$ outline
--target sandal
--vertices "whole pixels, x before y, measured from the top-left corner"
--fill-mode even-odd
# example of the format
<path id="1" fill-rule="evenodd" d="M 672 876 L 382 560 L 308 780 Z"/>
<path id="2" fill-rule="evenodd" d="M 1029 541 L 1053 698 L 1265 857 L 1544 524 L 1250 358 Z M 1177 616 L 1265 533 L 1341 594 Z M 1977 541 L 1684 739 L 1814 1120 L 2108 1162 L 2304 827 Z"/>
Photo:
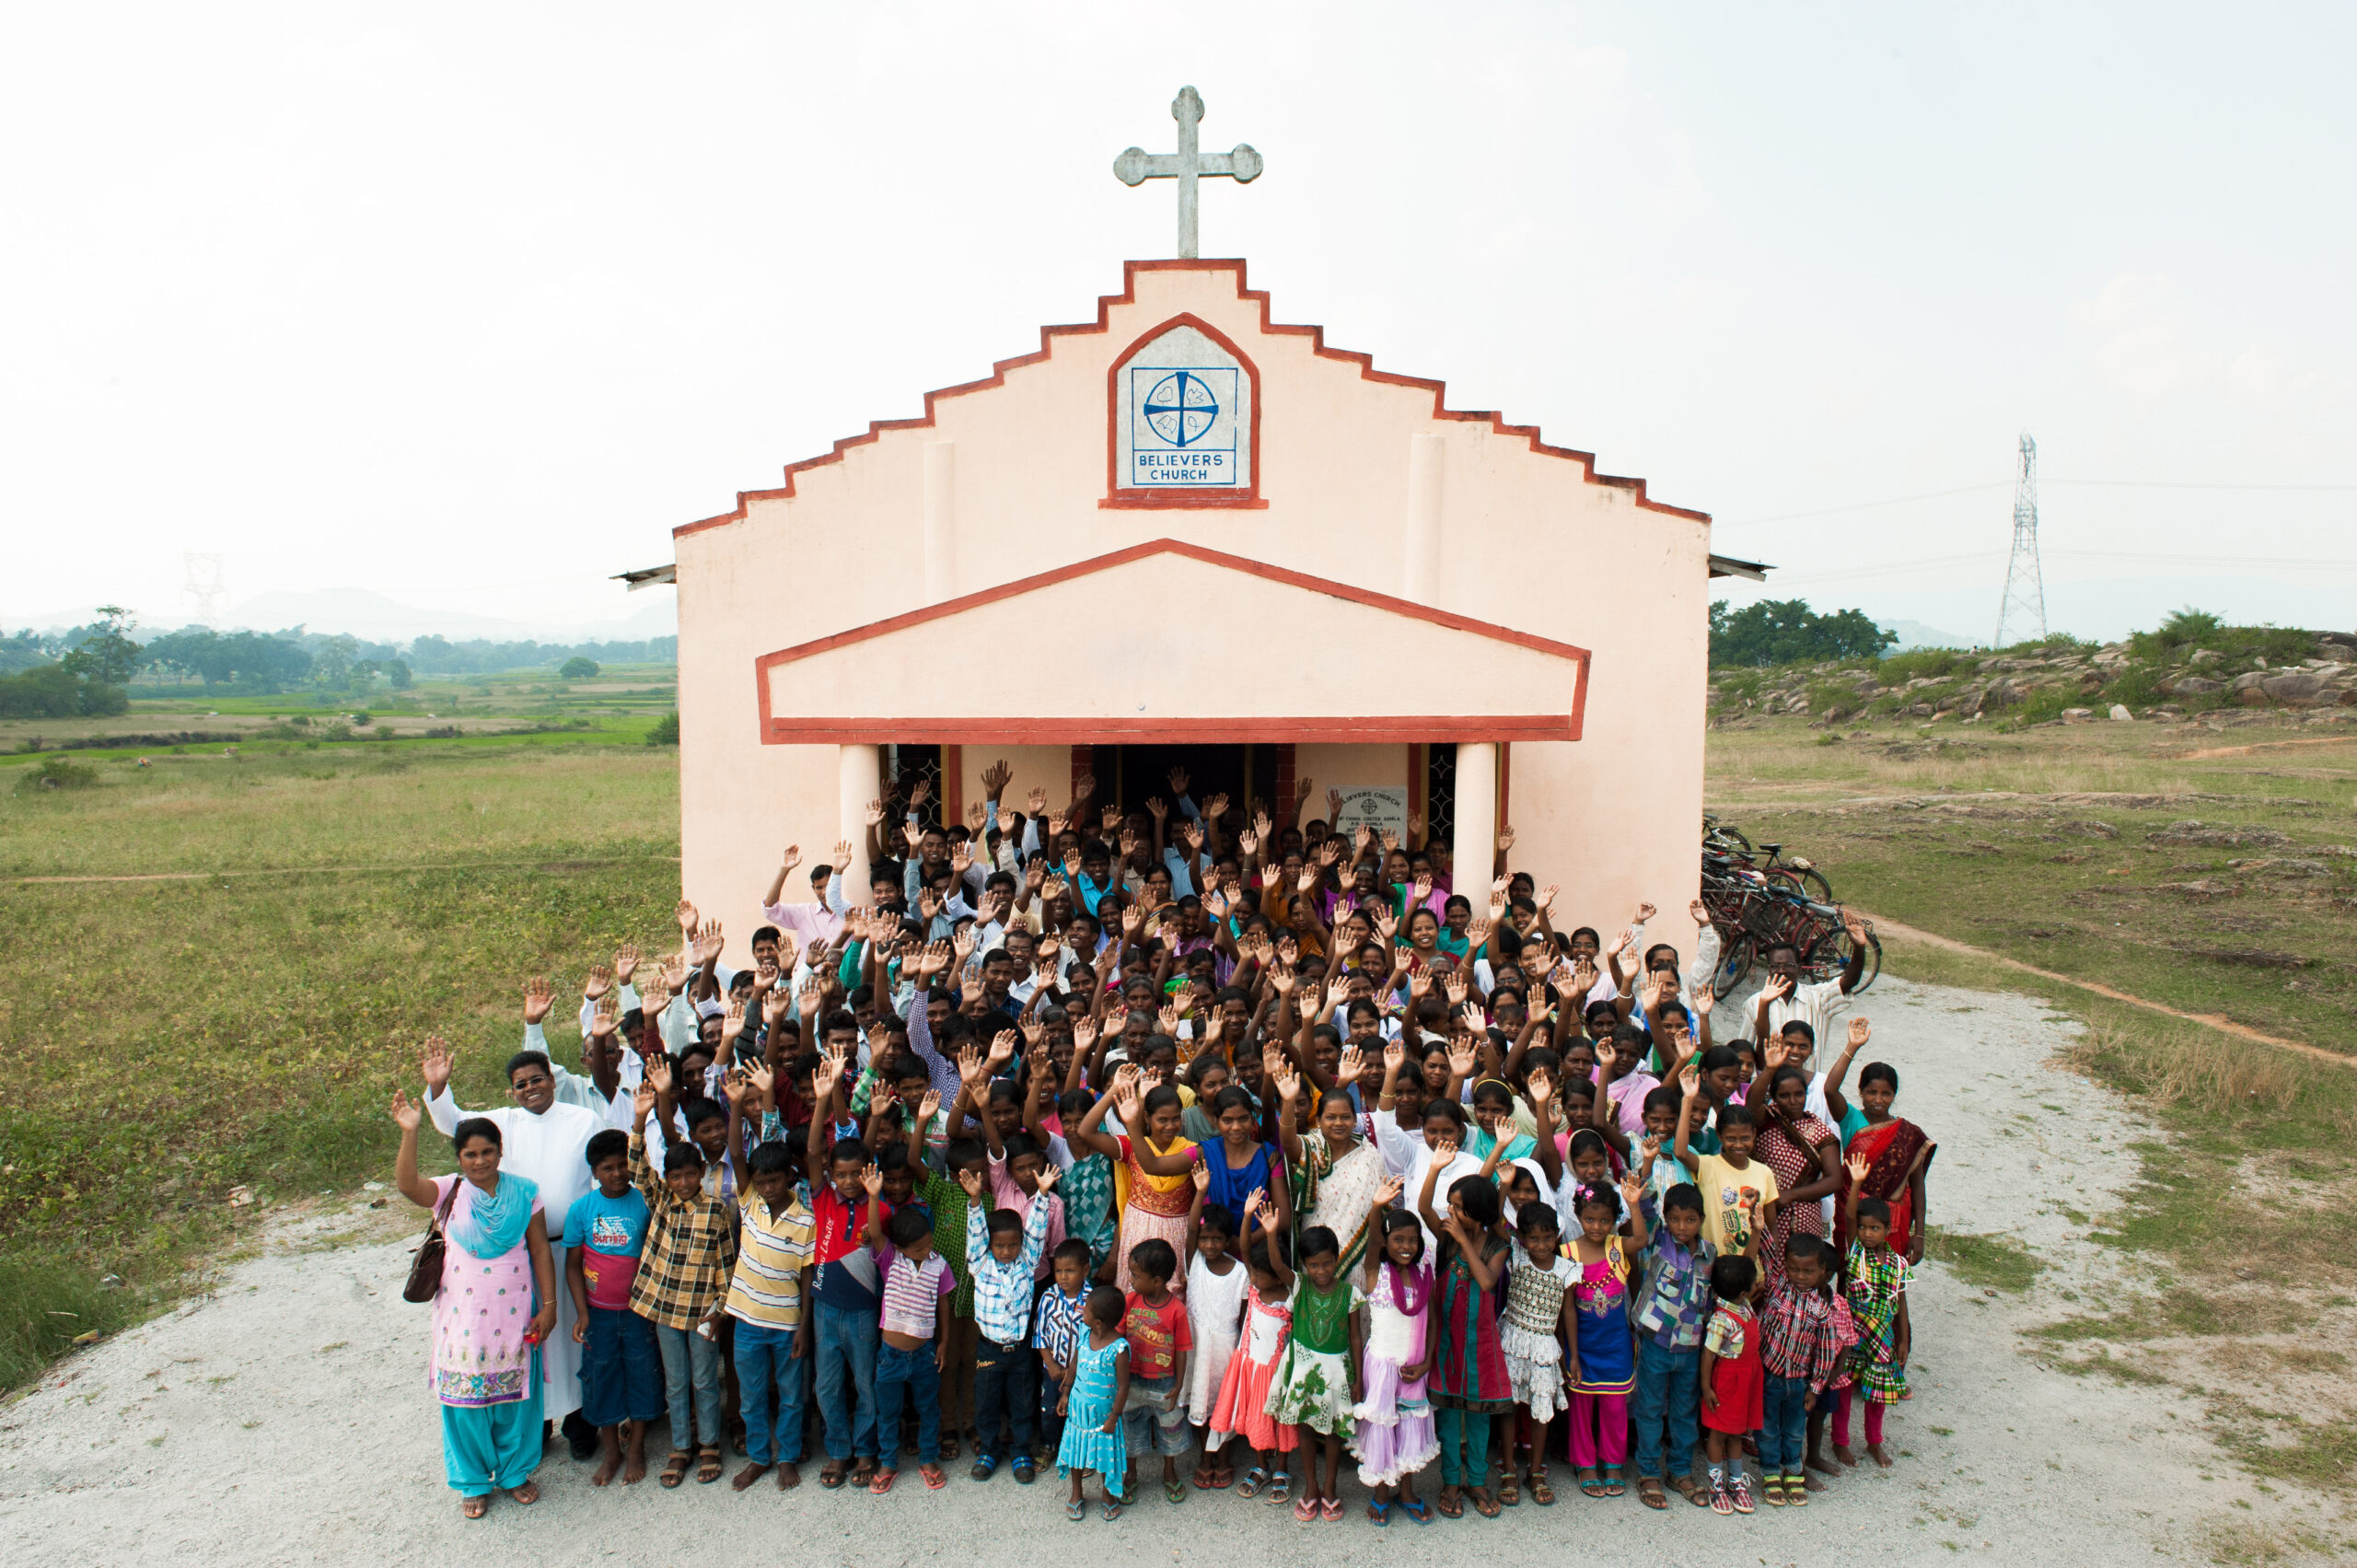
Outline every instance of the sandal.
<path id="1" fill-rule="evenodd" d="M 1780 1473 L 1763 1475 L 1760 1491 L 1760 1500 L 1772 1507 L 1783 1507 L 1786 1504 L 1783 1479 Z"/>
<path id="2" fill-rule="evenodd" d="M 1370 1522 L 1377 1527 L 1387 1527 L 1390 1522 L 1391 1503 L 1384 1500 L 1371 1500 L 1367 1505 L 1367 1513 Z"/>
<path id="3" fill-rule="evenodd" d="M 1025 1454 L 1017 1457 L 1013 1462 L 1011 1469 L 1014 1479 L 1019 1485 L 1032 1485 L 1036 1476 L 1036 1464 L 1029 1455 Z"/>
<path id="4" fill-rule="evenodd" d="M 1464 1510 L 1461 1499 L 1452 1499 L 1444 1493 L 1431 1506 L 1443 1517 L 1454 1520 L 1462 1518 Z"/>
<path id="5" fill-rule="evenodd" d="M 1328 1496 L 1321 1499 L 1318 1504 L 1320 1519 L 1325 1522 L 1341 1522 L 1343 1517 L 1343 1510 L 1338 1496 Z"/>
<path id="6" fill-rule="evenodd" d="M 938 1444 L 939 1458 L 946 1460 L 957 1458 L 960 1454 L 959 1438 L 955 1433 L 941 1434 Z"/>
<path id="7" fill-rule="evenodd" d="M 1084 1521 L 1086 1515 L 1086 1504 L 1081 1501 L 1068 1501 L 1066 1507 L 1066 1516 L 1069 1520 L 1075 1523 Z"/>
<path id="8" fill-rule="evenodd" d="M 540 1493 L 536 1481 L 528 1479 L 522 1485 L 508 1490 L 507 1494 L 511 1500 L 520 1505 L 529 1505 L 540 1500 Z"/>
<path id="9" fill-rule="evenodd" d="M 1476 1511 L 1485 1519 L 1497 1519 L 1503 1511 L 1498 1502 L 1484 1488 L 1474 1488 L 1469 1494 L 1470 1500 Z"/>
<path id="10" fill-rule="evenodd" d="M 1257 1496 L 1262 1488 L 1269 1481 L 1269 1473 L 1262 1468 L 1256 1465 L 1249 1469 L 1237 1488 L 1237 1495 L 1241 1498 L 1248 1499 Z"/>
<path id="11" fill-rule="evenodd" d="M 1619 1497 L 1626 1494 L 1626 1485 L 1620 1476 L 1616 1466 L 1608 1465 L 1601 1467 L 1599 1473 L 1606 1497 Z"/>
<path id="12" fill-rule="evenodd" d="M 1730 1479 L 1729 1487 L 1732 1495 L 1735 1511 L 1746 1515 L 1754 1514 L 1755 1509 L 1747 1477 L 1739 1471 Z"/>
<path id="13" fill-rule="evenodd" d="M 1197 1490 L 1214 1490 L 1217 1485 L 1216 1471 L 1207 1462 L 1200 1465 L 1191 1479 L 1191 1483 Z"/>
<path id="14" fill-rule="evenodd" d="M 1544 1466 L 1534 1466 L 1529 1474 L 1529 1492 L 1534 1504 L 1540 1506 L 1551 1506 L 1556 1500 L 1549 1481 L 1548 1471 Z"/>
<path id="15" fill-rule="evenodd" d="M 719 1481 L 723 1471 L 722 1451 L 718 1444 L 702 1446 L 698 1452 L 696 1478 L 699 1483 L 706 1484 Z"/>
<path id="16" fill-rule="evenodd" d="M 1587 1497 L 1600 1499 L 1608 1495 L 1603 1481 L 1597 1473 L 1583 1469 L 1578 1471 L 1580 1491 Z"/>
<path id="17" fill-rule="evenodd" d="M 667 1489 L 676 1489 L 684 1481 L 692 1457 L 688 1450 L 675 1448 L 667 1459 L 665 1468 L 659 1478 L 660 1484 Z"/>
<path id="18" fill-rule="evenodd" d="M 1187 1500 L 1187 1489 L 1184 1483 L 1174 1480 L 1167 1480 L 1162 1483 L 1167 1503 L 1174 1506 L 1181 1504 Z"/>
<path id="19" fill-rule="evenodd" d="M 869 1481 L 868 1490 L 871 1495 L 881 1496 L 888 1494 L 897 1481 L 899 1471 L 897 1467 L 877 1469 Z"/>
<path id="20" fill-rule="evenodd" d="M 840 1489 L 844 1485 L 847 1472 L 843 1465 L 831 1460 L 820 1469 L 819 1480 L 822 1488 L 830 1490 Z"/>
<path id="21" fill-rule="evenodd" d="M 1666 1510 L 1666 1495 L 1662 1482 L 1658 1478 L 1643 1477 L 1638 1481 L 1640 1500 L 1646 1507 L 1656 1510 Z"/>
<path id="22" fill-rule="evenodd" d="M 1517 1506 L 1520 1501 L 1519 1479 L 1516 1468 L 1510 1463 L 1504 1468 L 1496 1494 L 1496 1501 L 1503 1507 Z"/>
<path id="23" fill-rule="evenodd" d="M 1225 1490 L 1235 1486 L 1236 1480 L 1233 1466 L 1220 1465 L 1213 1471 L 1213 1490 Z"/>
<path id="24" fill-rule="evenodd" d="M 1293 1479 L 1288 1471 L 1281 1469 L 1272 1473 L 1270 1479 L 1267 1501 L 1272 1504 L 1283 1504 L 1291 1496 Z"/>
<path id="25" fill-rule="evenodd" d="M 1125 1499 L 1108 1494 L 1103 1503 L 1101 1512 L 1103 1519 L 1109 1522 L 1118 1518 L 1125 1505 Z"/>
<path id="26" fill-rule="evenodd" d="M 1432 1504 L 1421 1499 L 1400 1500 L 1399 1505 L 1404 1514 L 1421 1527 L 1429 1525 L 1432 1516 Z"/>
<path id="27" fill-rule="evenodd" d="M 1294 1503 L 1293 1515 L 1297 1522 L 1305 1524 L 1316 1522 L 1319 1516 L 1318 1502 L 1305 1495 Z"/>
<path id="28" fill-rule="evenodd" d="M 947 1485 L 947 1476 L 938 1464 L 925 1464 L 919 1467 L 919 1473 L 928 1490 L 940 1490 Z"/>
<path id="29" fill-rule="evenodd" d="M 1808 1489 L 1806 1478 L 1787 1475 L 1786 1479 L 1785 1502 L 1788 1506 L 1800 1507 L 1807 1505 L 1808 1502 L 1807 1493 Z"/>
<path id="30" fill-rule="evenodd" d="M 490 1504 L 490 1497 L 488 1493 L 469 1495 L 461 1498 L 462 1516 L 469 1519 L 480 1519 L 484 1516 Z"/>

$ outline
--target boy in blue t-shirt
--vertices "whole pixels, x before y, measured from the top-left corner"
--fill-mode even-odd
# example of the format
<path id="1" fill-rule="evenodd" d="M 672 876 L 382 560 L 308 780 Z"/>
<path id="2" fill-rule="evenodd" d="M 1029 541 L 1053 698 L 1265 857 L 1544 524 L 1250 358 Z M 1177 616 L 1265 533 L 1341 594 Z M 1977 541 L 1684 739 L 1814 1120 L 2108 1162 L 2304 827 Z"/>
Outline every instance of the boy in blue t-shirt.
<path id="1" fill-rule="evenodd" d="M 668 1414 L 658 1347 L 653 1325 L 628 1306 L 651 1214 L 645 1197 L 630 1180 L 627 1133 L 609 1127 L 589 1138 L 585 1155 L 597 1185 L 574 1202 L 567 1214 L 564 1237 L 566 1278 L 575 1308 L 574 1335 L 584 1347 L 580 1369 L 583 1419 L 598 1428 L 603 1455 L 592 1484 L 605 1487 L 621 1469 L 627 1485 L 645 1475 L 644 1435 L 648 1423 Z"/>

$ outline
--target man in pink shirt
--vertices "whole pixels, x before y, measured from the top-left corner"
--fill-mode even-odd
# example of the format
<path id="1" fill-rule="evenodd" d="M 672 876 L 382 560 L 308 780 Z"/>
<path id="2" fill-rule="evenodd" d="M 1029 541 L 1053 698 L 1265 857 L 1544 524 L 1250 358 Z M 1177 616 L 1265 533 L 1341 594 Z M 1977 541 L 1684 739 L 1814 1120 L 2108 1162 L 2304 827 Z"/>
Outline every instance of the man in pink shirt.
<path id="1" fill-rule="evenodd" d="M 803 951 L 831 941 L 841 928 L 847 910 L 839 866 L 849 861 L 851 847 L 847 840 L 836 843 L 834 864 L 814 866 L 809 878 L 813 902 L 790 904 L 780 902 L 788 876 L 802 863 L 799 845 L 787 845 L 776 874 L 763 901 L 764 918 L 794 936 Z"/>

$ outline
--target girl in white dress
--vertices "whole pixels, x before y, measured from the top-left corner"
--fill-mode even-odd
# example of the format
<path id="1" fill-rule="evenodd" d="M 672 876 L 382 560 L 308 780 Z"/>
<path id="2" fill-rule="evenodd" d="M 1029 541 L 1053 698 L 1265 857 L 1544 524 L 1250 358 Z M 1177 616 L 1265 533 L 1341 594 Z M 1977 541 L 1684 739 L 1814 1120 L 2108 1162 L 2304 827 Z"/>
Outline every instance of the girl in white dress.
<path id="1" fill-rule="evenodd" d="M 1249 1272 L 1234 1254 L 1236 1221 L 1222 1205 L 1205 1204 L 1201 1210 L 1191 1239 L 1186 1299 L 1194 1350 L 1185 1403 L 1190 1421 L 1206 1439 L 1227 1367 L 1237 1348 Z M 1192 1483 L 1200 1490 L 1225 1489 L 1234 1483 L 1234 1469 L 1222 1448 L 1206 1441 Z M 1205 1173 L 1197 1167 L 1198 1180 Z"/>
<path id="2" fill-rule="evenodd" d="M 1432 1359 L 1430 1311 L 1434 1281 L 1423 1249 L 1421 1222 L 1406 1211 L 1387 1206 L 1401 1184 L 1393 1178 L 1376 1209 L 1380 1239 L 1366 1251 L 1366 1292 L 1369 1319 L 1363 1356 L 1363 1398 L 1353 1411 L 1356 1430 L 1352 1443 L 1362 1481 L 1374 1491 L 1367 1513 L 1374 1523 L 1387 1526 L 1394 1499 L 1419 1525 L 1430 1522 L 1430 1506 L 1416 1496 L 1413 1476 L 1439 1455 L 1436 1425 L 1424 1382 Z"/>
<path id="3" fill-rule="evenodd" d="M 1551 1504 L 1544 1469 L 1547 1424 L 1570 1407 L 1558 1328 L 1569 1332 L 1573 1318 L 1572 1294 L 1580 1273 L 1560 1252 L 1560 1225 L 1551 1204 L 1535 1201 L 1520 1206 L 1499 1335 L 1521 1430 L 1527 1433 L 1528 1460 L 1535 1499 Z M 1500 1500 L 1518 1492 L 1515 1454 L 1508 1448 Z"/>

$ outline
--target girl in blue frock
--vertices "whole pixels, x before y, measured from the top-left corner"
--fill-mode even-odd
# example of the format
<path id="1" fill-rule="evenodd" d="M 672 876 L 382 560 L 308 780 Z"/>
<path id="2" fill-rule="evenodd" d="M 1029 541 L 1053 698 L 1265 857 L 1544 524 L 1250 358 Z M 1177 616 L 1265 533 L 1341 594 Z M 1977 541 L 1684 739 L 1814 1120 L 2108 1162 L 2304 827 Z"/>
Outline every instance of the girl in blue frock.
<path id="1" fill-rule="evenodd" d="M 1098 1474 L 1104 1490 L 1103 1517 L 1109 1521 L 1118 1517 L 1122 1508 L 1128 1462 L 1127 1444 L 1121 1423 L 1132 1375 L 1128 1342 L 1120 1332 L 1126 1299 L 1114 1287 L 1099 1285 L 1089 1294 L 1082 1314 L 1087 1331 L 1068 1366 L 1056 1413 L 1065 1421 L 1058 1456 L 1059 1471 L 1072 1479 L 1066 1516 L 1075 1523 L 1086 1517 L 1082 1481 L 1092 1469 Z"/>

